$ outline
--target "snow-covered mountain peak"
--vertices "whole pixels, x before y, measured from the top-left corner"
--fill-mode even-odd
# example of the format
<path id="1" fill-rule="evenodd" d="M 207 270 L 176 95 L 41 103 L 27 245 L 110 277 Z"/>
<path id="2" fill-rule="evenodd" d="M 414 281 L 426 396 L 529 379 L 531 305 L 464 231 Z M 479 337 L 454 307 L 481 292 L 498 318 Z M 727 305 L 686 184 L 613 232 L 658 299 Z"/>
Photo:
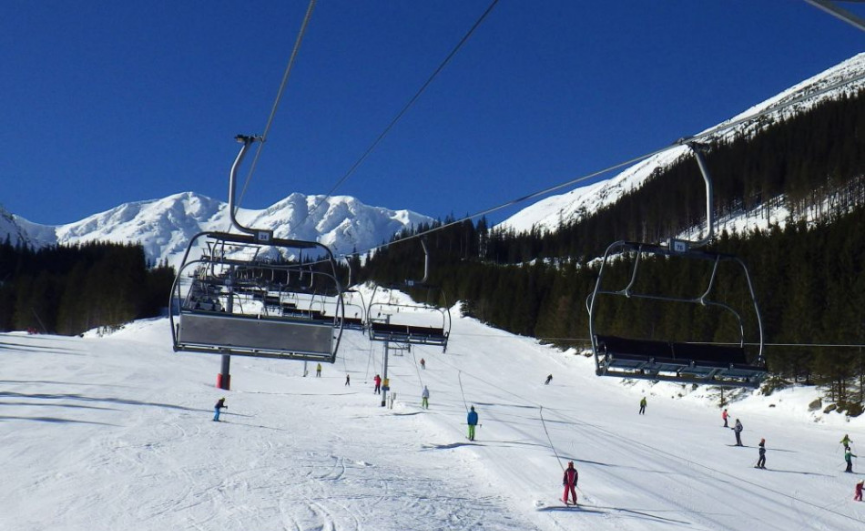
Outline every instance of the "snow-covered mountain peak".
<path id="1" fill-rule="evenodd" d="M 191 238 L 201 231 L 231 231 L 231 221 L 226 203 L 192 192 L 183 192 L 159 199 L 127 203 L 76 222 L 58 226 L 39 225 L 0 210 L 0 237 L 10 233 L 13 243 L 21 240 L 35 246 L 85 243 L 94 241 L 135 242 L 141 243 L 149 260 L 159 262 L 166 260 L 175 266 L 179 263 Z M 429 217 L 405 210 L 395 211 L 384 208 L 367 206 L 355 198 L 347 196 L 311 196 L 295 193 L 262 210 L 239 208 L 236 217 L 243 227 L 273 230 L 276 236 L 282 238 L 318 241 L 330 247 L 335 254 L 347 253 L 376 246 L 407 227 L 431 221 Z"/>

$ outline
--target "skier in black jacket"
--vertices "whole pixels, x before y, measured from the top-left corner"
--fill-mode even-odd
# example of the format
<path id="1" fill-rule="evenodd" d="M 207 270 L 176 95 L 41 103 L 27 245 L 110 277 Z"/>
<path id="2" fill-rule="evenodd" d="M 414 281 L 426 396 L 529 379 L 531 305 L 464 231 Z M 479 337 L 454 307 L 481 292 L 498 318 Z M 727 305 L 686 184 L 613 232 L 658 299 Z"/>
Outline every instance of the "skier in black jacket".
<path id="1" fill-rule="evenodd" d="M 759 444 L 759 457 L 755 468 L 765 469 L 766 458 L 765 456 L 766 452 L 765 445 L 765 440 L 766 439 L 762 438 Z"/>

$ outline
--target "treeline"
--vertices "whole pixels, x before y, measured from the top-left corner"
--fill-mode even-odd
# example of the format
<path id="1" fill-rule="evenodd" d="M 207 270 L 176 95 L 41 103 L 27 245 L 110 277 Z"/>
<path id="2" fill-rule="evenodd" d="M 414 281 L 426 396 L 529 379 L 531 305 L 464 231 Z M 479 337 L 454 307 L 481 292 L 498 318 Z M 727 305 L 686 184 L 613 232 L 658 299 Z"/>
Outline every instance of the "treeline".
<path id="1" fill-rule="evenodd" d="M 156 316 L 167 303 L 168 294 L 174 278 L 174 270 L 164 264 L 157 267 L 147 264 L 142 246 L 105 243 L 91 243 L 73 246 L 52 246 L 35 250 L 25 245 L 12 245 L 8 238 L 0 247 L 0 330 L 29 330 L 67 335 L 77 334 L 93 328 L 117 326 L 135 319 Z"/>
<path id="2" fill-rule="evenodd" d="M 714 185 L 716 217 L 747 213 L 767 215 L 771 209 L 787 208 L 797 219 L 812 218 L 811 224 L 789 222 L 762 232 L 739 234 L 722 232 L 710 249 L 739 256 L 750 268 L 761 314 L 769 369 L 779 379 L 824 385 L 831 399 L 854 414 L 860 412 L 865 395 L 865 354 L 860 347 L 819 346 L 865 344 L 865 270 L 865 134 L 865 98 L 860 94 L 817 106 L 811 111 L 725 144 L 709 146 L 706 156 Z M 552 232 L 537 229 L 523 233 L 489 229 L 487 221 L 457 223 L 426 236 L 431 258 L 431 283 L 443 288 L 449 301 L 463 300 L 466 312 L 492 325 L 520 334 L 542 338 L 559 345 L 589 345 L 586 300 L 594 288 L 598 272 L 592 262 L 615 240 L 659 242 L 705 223 L 705 189 L 695 161 L 687 156 L 665 171 L 658 171 L 645 185 L 610 206 Z M 677 304 L 666 306 L 619 297 L 605 297 L 598 318 L 606 333 L 649 339 L 726 342 L 738 340 L 737 325 L 724 313 L 700 311 L 699 305 Z M 677 296 L 698 296 L 710 273 L 688 260 L 651 260 L 641 266 L 639 282 L 647 290 Z M 381 249 L 364 264 L 359 278 L 387 284 L 423 276 L 423 250 L 415 239 Z M 756 342 L 755 311 L 742 273 L 724 266 L 711 296 L 740 311 L 750 332 L 745 341 Z M 630 263 L 621 260 L 604 272 L 612 288 L 627 285 Z M 418 299 L 440 304 L 436 289 L 414 292 Z M 422 226 L 408 236 L 425 232 L 432 227 Z"/>

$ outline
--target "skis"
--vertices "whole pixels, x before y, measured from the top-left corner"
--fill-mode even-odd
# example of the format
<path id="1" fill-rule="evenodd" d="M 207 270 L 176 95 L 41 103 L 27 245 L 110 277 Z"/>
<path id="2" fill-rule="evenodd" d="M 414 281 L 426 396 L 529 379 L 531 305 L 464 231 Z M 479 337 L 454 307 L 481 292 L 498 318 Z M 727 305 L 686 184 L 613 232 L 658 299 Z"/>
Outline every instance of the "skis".
<path id="1" fill-rule="evenodd" d="M 561 504 L 563 503 L 561 499 L 556 499 L 556 503 L 548 503 L 543 500 L 535 500 L 534 505 L 536 511 L 543 512 L 563 511 L 574 512 L 587 513 L 608 514 L 604 509 L 590 504 Z"/>
<path id="2" fill-rule="evenodd" d="M 534 505 L 536 510 L 540 511 L 561 510 L 568 509 L 577 510 L 581 508 L 579 504 L 576 503 L 572 504 L 565 502 L 561 499 L 556 499 L 554 504 L 552 503 L 548 503 L 543 500 L 535 500 Z"/>

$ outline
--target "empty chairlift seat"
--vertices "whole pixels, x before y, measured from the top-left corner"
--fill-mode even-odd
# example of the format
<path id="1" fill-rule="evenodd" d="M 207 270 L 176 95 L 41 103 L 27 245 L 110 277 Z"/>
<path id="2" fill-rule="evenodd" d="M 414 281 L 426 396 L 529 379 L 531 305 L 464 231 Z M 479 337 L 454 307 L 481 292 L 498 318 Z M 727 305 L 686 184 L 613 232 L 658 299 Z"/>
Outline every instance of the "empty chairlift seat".
<path id="1" fill-rule="evenodd" d="M 179 351 L 270 358 L 328 362 L 334 361 L 341 337 L 343 309 L 339 295 L 341 288 L 337 279 L 330 250 L 318 243 L 293 240 L 272 239 L 265 244 L 258 243 L 252 236 L 226 233 L 204 232 L 192 238 L 172 289 L 172 299 L 179 302 L 171 305 L 170 317 L 174 351 Z M 275 250 L 286 255 L 302 250 L 308 253 L 317 252 L 324 257 L 322 270 L 311 273 L 327 293 L 333 293 L 334 305 L 324 310 L 298 309 L 296 303 L 283 300 L 287 286 L 283 283 L 276 292 L 253 285 L 270 284 L 288 278 L 292 263 L 257 258 L 263 247 L 267 251 Z M 222 252 L 212 252 L 196 259 L 190 258 L 190 251 L 205 246 L 210 249 L 226 249 Z M 205 243 L 196 246 L 197 239 Z"/>
<path id="2" fill-rule="evenodd" d="M 599 357 L 598 374 L 631 378 L 738 387 L 757 387 L 767 374 L 766 367 L 748 364 L 744 347 L 734 346 L 669 342 L 642 340 L 596 335 L 595 339 Z"/>
<path id="3" fill-rule="evenodd" d="M 403 343 L 442 345 L 446 345 L 448 335 L 443 328 L 435 327 L 415 326 L 374 321 L 370 325 L 369 329 L 370 339 L 380 341 L 387 341 Z"/>

